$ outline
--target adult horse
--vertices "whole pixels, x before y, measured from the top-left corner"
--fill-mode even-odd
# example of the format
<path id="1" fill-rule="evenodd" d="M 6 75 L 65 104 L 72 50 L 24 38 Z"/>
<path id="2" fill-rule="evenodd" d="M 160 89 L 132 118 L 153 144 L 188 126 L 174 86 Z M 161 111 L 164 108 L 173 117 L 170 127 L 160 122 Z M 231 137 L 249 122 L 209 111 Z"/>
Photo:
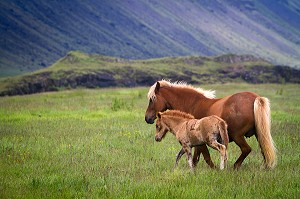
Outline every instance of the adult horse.
<path id="1" fill-rule="evenodd" d="M 276 163 L 276 151 L 270 131 L 270 107 L 268 99 L 251 92 L 244 92 L 238 93 L 222 98 L 214 98 L 214 91 L 206 91 L 200 88 L 195 88 L 184 83 L 173 83 L 163 80 L 155 83 L 149 90 L 148 94 L 149 104 L 145 114 L 145 121 L 150 124 L 152 124 L 156 118 L 157 112 L 172 109 L 178 110 L 192 114 L 195 118 L 200 119 L 207 116 L 216 115 L 220 117 L 226 121 L 228 125 L 228 133 L 230 142 L 234 141 L 241 149 L 241 154 L 234 164 L 234 168 L 239 168 L 244 160 L 251 151 L 251 147 L 246 142 L 245 137 L 250 137 L 254 135 L 258 141 L 264 160 L 264 164 L 266 168 L 273 168 Z M 199 157 L 202 152 L 205 160 L 210 167 L 215 167 L 210 157 L 206 144 L 195 148 L 193 160 L 195 166 L 199 160 Z"/>

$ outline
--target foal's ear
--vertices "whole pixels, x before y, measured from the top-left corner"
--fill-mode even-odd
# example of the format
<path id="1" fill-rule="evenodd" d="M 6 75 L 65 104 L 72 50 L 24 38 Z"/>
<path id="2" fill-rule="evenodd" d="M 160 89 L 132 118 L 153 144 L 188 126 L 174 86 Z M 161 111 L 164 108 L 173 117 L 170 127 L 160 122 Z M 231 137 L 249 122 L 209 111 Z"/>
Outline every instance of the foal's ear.
<path id="1" fill-rule="evenodd" d="M 157 115 L 157 116 L 160 120 L 162 112 L 158 112 Z"/>
<path id="2" fill-rule="evenodd" d="M 160 85 L 159 81 L 156 82 L 155 93 L 159 93 L 158 92 L 160 88 Z"/>

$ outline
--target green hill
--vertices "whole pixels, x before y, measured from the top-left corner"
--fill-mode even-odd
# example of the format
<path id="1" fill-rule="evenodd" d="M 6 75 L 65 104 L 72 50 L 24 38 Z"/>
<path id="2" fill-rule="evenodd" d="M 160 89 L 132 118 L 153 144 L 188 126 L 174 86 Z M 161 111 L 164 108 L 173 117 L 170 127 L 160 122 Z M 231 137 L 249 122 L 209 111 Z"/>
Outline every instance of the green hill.
<path id="1" fill-rule="evenodd" d="M 191 84 L 202 84 L 219 83 L 238 82 L 261 83 L 283 83 L 287 82 L 296 83 L 300 83 L 300 71 L 289 67 L 277 66 L 273 65 L 268 62 L 250 55 L 235 55 L 231 54 L 215 57 L 201 57 L 197 56 L 177 57 L 169 57 L 157 59 L 137 60 L 130 60 L 93 54 L 88 54 L 76 51 L 72 51 L 51 66 L 41 70 L 16 77 L 2 78 L 0 84 L 0 95 L 9 95 L 28 94 L 49 91 L 55 91 L 63 89 L 69 89 L 81 87 L 91 88 L 106 87 L 124 87 L 147 86 L 151 85 L 156 81 L 162 79 L 169 79 L 173 81 L 185 81 Z"/>

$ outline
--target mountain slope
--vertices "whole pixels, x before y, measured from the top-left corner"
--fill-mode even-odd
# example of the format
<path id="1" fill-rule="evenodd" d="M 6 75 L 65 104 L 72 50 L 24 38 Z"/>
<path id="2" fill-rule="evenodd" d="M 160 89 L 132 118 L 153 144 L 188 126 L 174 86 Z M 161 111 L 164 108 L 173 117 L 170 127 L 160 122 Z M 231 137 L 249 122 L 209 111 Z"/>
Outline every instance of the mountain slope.
<path id="1" fill-rule="evenodd" d="M 300 67 L 300 3 L 296 0 L 236 0 L 220 1 L 216 0 L 188 1 L 161 1 L 157 0 L 151 1 L 96 0 L 82 1 L 78 0 L 68 1 L 37 1 L 4 0 L 0 2 L 0 76 L 13 75 L 35 70 L 49 66 L 68 52 L 72 50 L 79 50 L 88 53 L 95 53 L 131 59 L 144 59 L 171 56 L 200 55 L 207 56 L 218 55 L 226 53 L 245 54 L 252 54 L 277 64 Z"/>
<path id="2" fill-rule="evenodd" d="M 197 56 L 177 57 L 169 57 L 156 59 L 138 60 L 128 60 L 114 57 L 110 57 L 94 54 L 87 54 L 73 50 L 50 67 L 31 73 L 20 76 L 7 78 L 0 80 L 0 96 L 6 95 L 27 94 L 48 91 L 58 91 L 56 90 L 84 87 L 90 88 L 105 87 L 121 87 L 150 86 L 156 81 L 162 79 L 170 79 L 173 81 L 185 81 L 191 84 L 225 83 L 234 82 L 263 83 L 300 83 L 300 71 L 289 67 L 275 66 L 263 60 L 250 55 L 235 55 L 231 54 L 215 57 L 201 57 Z"/>

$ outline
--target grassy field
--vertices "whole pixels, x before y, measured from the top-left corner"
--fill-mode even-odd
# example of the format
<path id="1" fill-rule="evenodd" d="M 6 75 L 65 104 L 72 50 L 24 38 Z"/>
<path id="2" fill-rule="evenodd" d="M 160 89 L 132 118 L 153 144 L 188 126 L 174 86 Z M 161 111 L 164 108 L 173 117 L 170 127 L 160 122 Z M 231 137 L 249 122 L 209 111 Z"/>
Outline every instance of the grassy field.
<path id="1" fill-rule="evenodd" d="M 144 122 L 144 112 L 148 104 L 146 97 L 148 88 L 116 89 L 98 89 L 92 90 L 82 89 L 24 96 L 6 97 L 0 98 L 0 198 L 300 198 L 300 192 L 300 133 L 300 86 L 291 84 L 283 85 L 266 84 L 262 85 L 236 84 L 225 84 L 223 85 L 207 85 L 202 87 L 209 89 L 215 89 L 219 97 L 246 90 L 256 92 L 271 99 L 272 121 L 272 134 L 278 150 L 278 165 L 272 170 L 261 169 L 262 157 L 255 137 L 247 139 L 253 150 L 243 164 L 242 168 L 238 172 L 232 169 L 234 163 L 240 153 L 239 149 L 233 142 L 229 146 L 229 159 L 228 166 L 224 171 L 212 170 L 205 164 L 202 157 L 194 173 L 190 173 L 186 158 L 182 158 L 177 169 L 173 170 L 176 154 L 181 147 L 170 133 L 160 144 L 154 141 L 155 127 Z M 219 165 L 219 154 L 213 150 L 209 150 L 215 163 Z"/>

